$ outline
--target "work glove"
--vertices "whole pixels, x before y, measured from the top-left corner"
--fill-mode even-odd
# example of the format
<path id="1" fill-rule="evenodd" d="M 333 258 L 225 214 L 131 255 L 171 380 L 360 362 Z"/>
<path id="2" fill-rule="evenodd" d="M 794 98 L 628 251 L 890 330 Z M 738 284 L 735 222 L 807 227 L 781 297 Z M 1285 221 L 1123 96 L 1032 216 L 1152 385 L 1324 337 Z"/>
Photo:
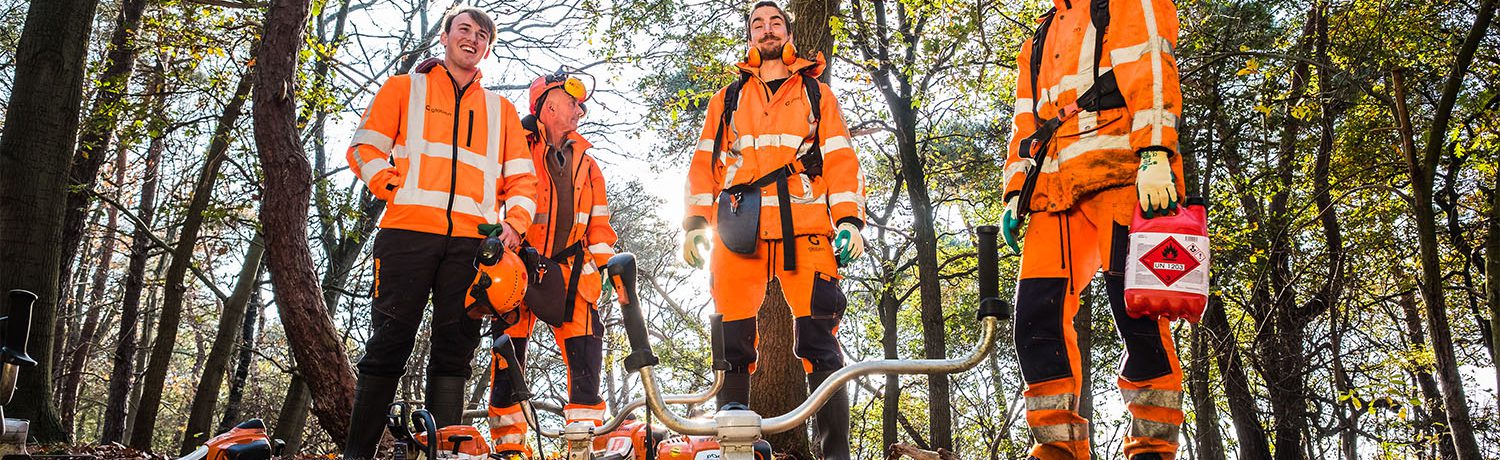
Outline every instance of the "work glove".
<path id="1" fill-rule="evenodd" d="M 376 173 L 370 180 L 368 185 L 372 195 L 381 200 L 389 202 L 393 199 L 397 189 L 404 183 L 404 175 L 398 170 L 394 168 L 387 168 Z"/>
<path id="2" fill-rule="evenodd" d="M 861 234 L 859 228 L 852 223 L 845 222 L 839 224 L 834 241 L 834 245 L 837 256 L 837 261 L 839 266 L 844 266 L 863 255 L 864 250 L 864 242 Z"/>
<path id="3" fill-rule="evenodd" d="M 707 251 L 711 247 L 711 243 L 707 239 L 707 228 L 698 228 L 687 231 L 683 244 L 682 252 L 684 261 L 689 265 L 696 268 L 701 268 L 705 260 L 702 253 Z"/>
<path id="4" fill-rule="evenodd" d="M 599 267 L 599 273 L 601 277 L 601 290 L 600 299 L 607 298 L 613 290 L 613 284 L 609 274 L 609 265 Z"/>
<path id="5" fill-rule="evenodd" d="M 507 250 L 514 251 L 520 246 L 520 234 L 511 227 L 508 223 L 503 222 L 495 224 L 481 224 L 477 227 L 480 234 L 490 236 L 496 236 L 498 231 L 498 237 Z"/>
<path id="6" fill-rule="evenodd" d="M 1002 234 L 1004 241 L 1014 254 L 1019 254 L 1021 251 L 1018 240 L 1021 222 L 1022 218 L 1019 211 L 1019 195 L 1009 197 L 1006 203 L 1002 219 Z"/>
<path id="7" fill-rule="evenodd" d="M 1165 215 L 1176 210 L 1178 197 L 1174 177 L 1166 151 L 1157 149 L 1150 149 L 1139 152 L 1141 160 L 1137 176 L 1137 188 L 1139 203 L 1144 217 L 1149 218 L 1161 215 Z"/>

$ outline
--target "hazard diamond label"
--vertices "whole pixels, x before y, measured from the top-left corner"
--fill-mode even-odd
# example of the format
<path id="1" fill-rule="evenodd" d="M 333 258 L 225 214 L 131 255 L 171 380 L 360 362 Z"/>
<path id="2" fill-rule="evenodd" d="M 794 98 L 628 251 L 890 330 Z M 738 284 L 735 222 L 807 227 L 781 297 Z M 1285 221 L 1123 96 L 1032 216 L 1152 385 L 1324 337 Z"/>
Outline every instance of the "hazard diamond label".
<path id="1" fill-rule="evenodd" d="M 1174 238 L 1169 236 L 1141 257 L 1138 261 L 1143 265 L 1165 285 L 1170 286 L 1200 265 L 1199 260 Z"/>

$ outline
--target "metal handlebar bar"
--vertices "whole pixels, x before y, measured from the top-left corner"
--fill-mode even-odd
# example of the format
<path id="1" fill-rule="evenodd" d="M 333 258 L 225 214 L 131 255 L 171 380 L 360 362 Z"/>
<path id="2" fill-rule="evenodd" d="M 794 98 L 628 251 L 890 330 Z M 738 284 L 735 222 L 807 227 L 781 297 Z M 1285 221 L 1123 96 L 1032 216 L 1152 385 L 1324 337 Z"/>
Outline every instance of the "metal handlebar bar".
<path id="1" fill-rule="evenodd" d="M 999 321 L 1008 316 L 1009 308 L 998 296 L 997 226 L 982 226 L 977 228 L 979 255 L 978 286 L 981 297 L 978 312 L 983 327 L 980 343 L 969 355 L 954 359 L 880 360 L 861 362 L 844 367 L 831 375 L 805 401 L 792 411 L 780 416 L 759 420 L 759 432 L 770 434 L 788 431 L 803 423 L 808 418 L 848 381 L 860 376 L 872 374 L 933 374 L 962 372 L 975 366 L 994 349 L 998 337 Z M 666 410 L 653 367 L 658 361 L 651 351 L 640 309 L 636 304 L 621 304 L 633 352 L 626 361 L 627 370 L 639 373 L 649 407 L 668 428 L 678 433 L 692 435 L 716 435 L 724 427 L 716 420 L 690 420 Z M 633 282 L 625 287 L 634 295 L 634 286 Z"/>

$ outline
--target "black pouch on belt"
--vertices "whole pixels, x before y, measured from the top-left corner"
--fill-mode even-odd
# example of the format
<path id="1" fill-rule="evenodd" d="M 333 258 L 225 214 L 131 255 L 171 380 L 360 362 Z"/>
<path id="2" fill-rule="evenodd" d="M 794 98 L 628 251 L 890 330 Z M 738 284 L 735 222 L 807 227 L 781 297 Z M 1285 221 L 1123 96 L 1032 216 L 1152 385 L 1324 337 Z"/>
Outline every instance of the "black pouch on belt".
<path id="1" fill-rule="evenodd" d="M 724 246 L 732 252 L 743 254 L 755 254 L 759 238 L 759 227 L 762 195 L 761 187 L 752 185 L 739 185 L 721 191 L 718 201 L 716 230 Z"/>
<path id="2" fill-rule="evenodd" d="M 554 327 L 559 327 L 570 319 L 576 296 L 578 279 L 581 274 L 583 252 L 580 244 L 576 243 L 557 254 L 556 259 L 565 259 L 570 256 L 574 256 L 571 280 L 565 281 L 561 265 L 552 258 L 543 256 L 533 247 L 526 245 L 518 253 L 527 267 L 529 282 L 524 298 L 524 304 L 538 319 Z"/>

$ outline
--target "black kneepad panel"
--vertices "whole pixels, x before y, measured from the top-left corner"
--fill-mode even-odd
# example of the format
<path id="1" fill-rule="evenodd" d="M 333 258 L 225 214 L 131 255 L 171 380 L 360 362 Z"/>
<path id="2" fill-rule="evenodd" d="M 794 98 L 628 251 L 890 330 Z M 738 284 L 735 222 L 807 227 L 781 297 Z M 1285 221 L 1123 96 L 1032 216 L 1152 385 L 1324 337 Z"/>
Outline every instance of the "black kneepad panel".
<path id="1" fill-rule="evenodd" d="M 1071 368 L 1062 329 L 1063 303 L 1068 280 L 1064 278 L 1033 278 L 1020 280 L 1017 292 L 1014 332 L 1016 348 L 1024 380 L 1028 383 L 1036 383 L 1071 376 Z"/>
<path id="2" fill-rule="evenodd" d="M 729 372 L 748 372 L 749 366 L 757 360 L 757 354 L 755 349 L 756 329 L 756 319 L 752 317 L 747 319 L 724 322 L 725 359 L 730 365 Z"/>
<path id="3" fill-rule="evenodd" d="M 1132 318 L 1125 312 L 1124 301 L 1124 276 L 1106 276 L 1106 291 L 1115 321 L 1116 327 L 1125 346 L 1125 352 L 1122 357 L 1121 376 L 1130 381 L 1141 381 L 1168 375 L 1173 371 L 1162 339 L 1163 332 L 1157 320 L 1149 317 Z"/>

